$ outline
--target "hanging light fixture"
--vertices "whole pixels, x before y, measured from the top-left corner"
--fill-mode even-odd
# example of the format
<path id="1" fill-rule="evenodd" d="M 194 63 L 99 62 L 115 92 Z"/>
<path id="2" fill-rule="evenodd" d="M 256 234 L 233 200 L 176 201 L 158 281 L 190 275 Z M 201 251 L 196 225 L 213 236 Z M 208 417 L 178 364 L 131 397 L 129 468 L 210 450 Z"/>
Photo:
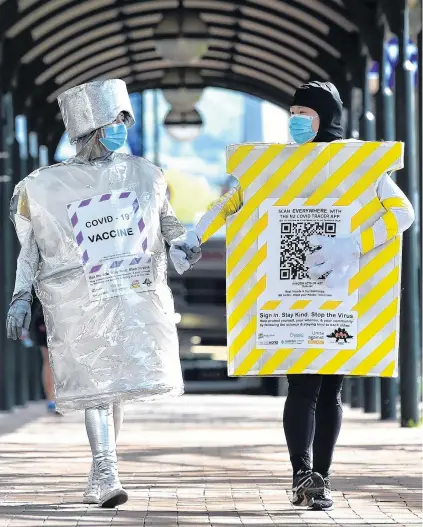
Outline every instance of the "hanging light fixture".
<path id="1" fill-rule="evenodd" d="M 174 110 L 181 112 L 188 112 L 193 109 L 200 99 L 203 91 L 202 89 L 197 87 L 204 83 L 201 75 L 193 71 L 187 70 L 181 70 L 175 69 L 167 72 L 161 80 L 162 85 L 167 87 L 162 90 L 164 97 Z M 191 88 L 188 86 L 197 86 L 196 88 Z"/>
<path id="2" fill-rule="evenodd" d="M 179 141 L 193 141 L 200 135 L 203 123 L 201 115 L 197 110 L 193 109 L 187 112 L 180 112 L 171 108 L 164 121 L 164 126 L 171 137 Z"/>
<path id="3" fill-rule="evenodd" d="M 191 62 L 200 58 L 207 52 L 208 46 L 208 30 L 207 26 L 200 18 L 197 12 L 190 11 L 184 8 L 181 0 L 177 9 L 178 10 L 165 13 L 162 20 L 156 27 L 154 39 L 157 53 L 164 59 L 174 62 Z"/>

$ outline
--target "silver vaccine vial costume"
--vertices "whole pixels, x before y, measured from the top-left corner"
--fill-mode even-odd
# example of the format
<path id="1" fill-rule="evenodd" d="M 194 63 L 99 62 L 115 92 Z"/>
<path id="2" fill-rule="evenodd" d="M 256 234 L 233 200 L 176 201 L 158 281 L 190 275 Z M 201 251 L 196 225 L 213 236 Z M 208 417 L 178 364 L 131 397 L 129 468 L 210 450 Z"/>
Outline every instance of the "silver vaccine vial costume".
<path id="1" fill-rule="evenodd" d="M 146 400 L 182 394 L 183 388 L 173 302 L 166 275 L 167 261 L 165 245 L 186 234 L 185 229 L 175 216 L 166 197 L 166 183 L 161 170 L 144 159 L 108 151 L 99 140 L 105 136 L 104 127 L 122 120 L 128 128 L 135 123 L 125 83 L 119 79 L 92 82 L 68 90 L 57 98 L 71 143 L 76 143 L 77 155 L 62 163 L 37 170 L 17 185 L 11 203 L 11 214 L 22 248 L 18 261 L 16 281 L 12 304 L 21 299 L 28 299 L 33 285 L 42 304 L 46 323 L 51 366 L 54 374 L 56 402 L 59 412 L 86 409 L 86 425 L 94 460 L 84 501 L 114 506 L 127 500 L 117 477 L 115 439 L 123 417 L 123 400 Z"/>

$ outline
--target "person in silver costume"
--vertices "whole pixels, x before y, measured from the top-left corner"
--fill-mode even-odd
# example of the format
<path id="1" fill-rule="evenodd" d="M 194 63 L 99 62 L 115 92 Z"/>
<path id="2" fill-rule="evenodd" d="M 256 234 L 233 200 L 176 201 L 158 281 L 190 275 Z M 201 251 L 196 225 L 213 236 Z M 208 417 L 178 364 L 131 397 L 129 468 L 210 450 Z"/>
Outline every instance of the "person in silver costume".
<path id="1" fill-rule="evenodd" d="M 125 400 L 151 400 L 158 397 L 180 395 L 183 390 L 172 298 L 166 282 L 166 254 L 164 240 L 170 245 L 170 256 L 179 274 L 190 268 L 201 256 L 198 239 L 189 235 L 174 214 L 166 196 L 166 184 L 161 170 L 144 159 L 115 152 L 125 143 L 127 128 L 135 123 L 125 84 L 118 79 L 88 83 L 68 90 L 59 96 L 59 103 L 70 140 L 76 144 L 76 155 L 63 163 L 37 170 L 17 185 L 11 203 L 11 215 L 22 247 L 18 260 L 15 288 L 7 319 L 7 337 L 17 340 L 30 323 L 33 284 L 42 304 L 47 328 L 49 356 L 54 376 L 56 403 L 59 411 L 85 410 L 85 424 L 93 458 L 83 501 L 105 507 L 114 507 L 127 502 L 128 496 L 120 481 L 117 464 L 116 441 L 123 421 Z M 136 193 L 149 236 L 149 253 L 152 264 L 150 278 L 140 289 L 93 300 L 86 272 L 87 263 L 82 256 L 66 211 L 75 203 L 85 204 L 99 197 L 129 195 L 131 191 Z"/>

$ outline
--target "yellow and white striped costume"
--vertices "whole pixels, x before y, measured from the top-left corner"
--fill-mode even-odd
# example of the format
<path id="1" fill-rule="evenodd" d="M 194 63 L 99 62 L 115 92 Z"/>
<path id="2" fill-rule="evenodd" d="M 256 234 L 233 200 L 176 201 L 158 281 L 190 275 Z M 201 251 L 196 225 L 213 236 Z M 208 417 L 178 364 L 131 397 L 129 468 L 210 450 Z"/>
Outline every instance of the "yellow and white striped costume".
<path id="1" fill-rule="evenodd" d="M 227 302 L 229 355 L 228 370 L 231 375 L 279 375 L 287 373 L 312 373 L 381 376 L 396 376 L 397 362 L 401 248 L 401 234 L 413 223 L 414 215 L 411 203 L 390 177 L 389 173 L 403 167 L 403 145 L 399 143 L 336 141 L 329 144 L 309 143 L 305 145 L 252 144 L 228 146 L 227 172 L 238 178 L 239 184 L 214 203 L 198 223 L 196 233 L 203 243 L 226 223 L 227 227 Z M 259 209 L 261 203 L 268 198 L 275 198 L 275 205 L 287 206 L 296 198 L 304 198 L 304 205 L 317 205 L 325 198 L 337 198 L 336 205 L 347 206 L 352 203 L 359 204 L 359 210 L 351 220 L 351 234 L 359 243 L 361 251 L 360 270 L 349 282 L 349 293 L 358 292 L 358 302 L 345 308 L 358 313 L 358 346 L 356 350 L 292 349 L 265 350 L 256 348 L 257 312 L 262 307 L 260 300 L 266 281 L 262 266 L 268 253 L 265 244 L 260 247 L 260 236 L 267 227 L 267 214 L 260 216 Z M 289 309 L 301 309 L 311 302 L 298 300 Z M 325 302 L 319 309 L 334 309 L 340 302 Z M 275 306 L 282 302 L 274 301 Z"/>
<path id="2" fill-rule="evenodd" d="M 363 231 L 358 239 L 362 254 L 366 253 L 376 247 L 385 243 L 408 229 L 414 220 L 414 211 L 409 200 L 387 173 L 384 173 L 376 183 L 377 200 L 368 205 L 376 210 L 380 209 L 380 202 L 386 211 L 374 224 Z M 227 218 L 238 212 L 243 204 L 243 193 L 242 188 L 239 184 L 231 189 L 219 199 L 212 203 L 197 225 L 195 231 L 200 240 L 204 243 L 226 224 Z"/>

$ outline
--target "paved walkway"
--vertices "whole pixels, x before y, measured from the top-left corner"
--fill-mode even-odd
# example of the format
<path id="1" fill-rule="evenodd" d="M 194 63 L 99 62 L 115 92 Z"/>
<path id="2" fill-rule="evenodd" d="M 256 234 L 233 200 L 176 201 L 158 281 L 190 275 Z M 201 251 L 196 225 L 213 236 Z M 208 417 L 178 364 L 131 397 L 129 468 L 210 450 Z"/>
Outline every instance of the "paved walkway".
<path id="1" fill-rule="evenodd" d="M 278 398 L 235 396 L 186 396 L 167 404 L 135 405 L 129 407 L 119 443 L 121 477 L 130 495 L 130 501 L 118 510 L 104 510 L 80 503 L 90 459 L 81 413 L 64 417 L 46 416 L 42 405 L 36 404 L 10 415 L 0 415 L 0 527 L 136 527 L 264 526 L 339 526 L 422 525 L 421 471 L 421 430 L 400 429 L 396 423 L 383 424 L 357 411 L 345 410 L 345 422 L 336 455 L 334 482 L 337 509 L 329 513 L 318 513 L 295 509 L 290 505 L 288 489 L 290 485 L 289 462 L 281 424 L 283 400 Z"/>

